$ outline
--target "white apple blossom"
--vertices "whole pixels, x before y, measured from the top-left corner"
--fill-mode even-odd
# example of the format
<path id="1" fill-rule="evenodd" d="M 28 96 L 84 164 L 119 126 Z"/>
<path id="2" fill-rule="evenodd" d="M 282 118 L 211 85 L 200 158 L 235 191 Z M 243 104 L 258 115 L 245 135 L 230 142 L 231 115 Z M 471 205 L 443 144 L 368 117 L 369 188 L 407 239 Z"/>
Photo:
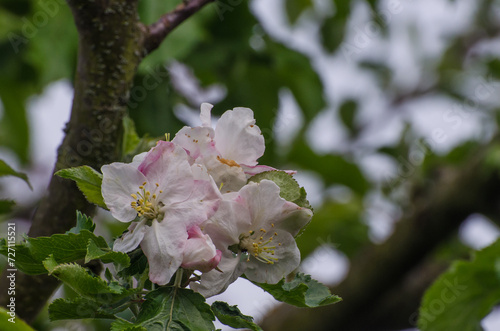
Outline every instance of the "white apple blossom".
<path id="1" fill-rule="evenodd" d="M 218 267 L 222 272 L 215 270 L 202 274 L 200 282 L 191 284 L 192 288 L 207 297 L 223 292 L 227 286 L 243 274 L 250 280 L 258 282 L 275 284 L 298 267 L 300 260 L 300 254 L 294 238 L 299 232 L 310 220 L 312 216 L 312 211 L 282 199 L 279 195 L 280 189 L 273 181 L 263 180 L 259 183 L 250 182 L 239 191 L 226 194 L 217 212 L 202 228 L 209 234 L 217 247 L 222 253 L 222 257 Z"/>
<path id="2" fill-rule="evenodd" d="M 129 222 L 138 219 L 129 227 L 129 231 L 114 243 L 114 250 L 128 252 L 140 245 L 149 262 L 149 277 L 152 282 L 162 285 L 167 283 L 186 257 L 191 262 L 198 262 L 188 257 L 194 254 L 209 260 L 216 257 L 217 253 L 206 240 L 197 246 L 190 242 L 188 230 L 202 223 L 215 213 L 221 198 L 219 191 L 203 166 L 199 165 L 190 165 L 185 150 L 171 142 L 161 141 L 147 153 L 136 157 L 132 163 L 113 163 L 102 167 L 103 178 L 102 193 L 105 202 L 114 217 L 123 222 Z M 197 250 L 197 253 L 189 252 L 189 249 Z"/>
<path id="3" fill-rule="evenodd" d="M 215 130 L 211 126 L 211 110 L 213 106 L 204 102 L 201 106 L 201 116 L 202 126 L 182 128 L 176 135 L 173 142 L 184 148 L 188 153 L 191 159 L 191 163 L 202 163 L 219 186 L 223 185 L 223 192 L 236 191 L 245 185 L 249 177 L 257 173 L 276 169 L 258 164 L 257 160 L 264 154 L 265 146 L 264 139 L 259 128 L 255 123 L 253 112 L 250 108 L 239 107 L 227 111 L 219 118 Z"/>

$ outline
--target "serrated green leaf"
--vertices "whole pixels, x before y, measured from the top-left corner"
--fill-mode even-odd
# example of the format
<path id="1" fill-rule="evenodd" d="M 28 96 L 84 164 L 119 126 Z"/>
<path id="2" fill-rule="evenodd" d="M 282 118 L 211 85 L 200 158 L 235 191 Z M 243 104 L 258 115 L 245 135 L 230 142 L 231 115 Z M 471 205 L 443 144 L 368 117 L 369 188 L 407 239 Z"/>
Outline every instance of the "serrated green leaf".
<path id="1" fill-rule="evenodd" d="M 418 325 L 420 330 L 425 331 L 457 330 L 466 331 L 473 331 L 482 330 L 481 321 L 500 300 L 500 278 L 497 271 L 497 266 L 500 260 L 500 239 L 490 246 L 476 253 L 472 261 L 459 261 L 454 263 L 447 272 L 441 275 L 425 293 L 419 313 Z"/>
<path id="2" fill-rule="evenodd" d="M 117 263 L 127 268 L 130 264 L 130 259 L 128 255 L 124 253 L 109 250 L 105 251 L 98 247 L 95 242 L 91 239 L 89 239 L 87 247 L 87 253 L 85 257 L 85 264 L 95 259 L 101 259 L 103 263 Z"/>
<path id="3" fill-rule="evenodd" d="M 11 212 L 12 209 L 15 204 L 15 202 L 11 200 L 0 200 L 0 214 L 5 214 Z"/>
<path id="4" fill-rule="evenodd" d="M 342 300 L 340 297 L 331 294 L 330 290 L 324 285 L 311 278 L 311 276 L 300 273 L 297 273 L 292 281 L 287 282 L 283 279 L 276 284 L 257 283 L 253 282 L 256 285 L 260 287 L 272 295 L 276 300 L 290 304 L 299 307 L 308 307 L 312 308 L 336 303 Z"/>
<path id="5" fill-rule="evenodd" d="M 108 245 L 103 237 L 97 236 L 87 230 L 81 230 L 79 234 L 70 233 L 66 234 L 56 234 L 49 237 L 27 238 L 27 245 L 35 259 L 43 262 L 48 256 L 52 254 L 57 262 L 62 263 L 73 262 L 85 258 L 87 252 L 87 248 L 89 240 L 94 241 L 97 246 L 101 248 L 108 248 Z"/>
<path id="6" fill-rule="evenodd" d="M 249 316 L 243 315 L 239 309 L 235 306 L 229 306 L 226 302 L 216 301 L 211 306 L 212 310 L 219 321 L 224 324 L 236 329 L 240 328 L 244 328 L 249 329 L 255 331 L 263 331 L 258 325 L 253 322 L 253 318 Z"/>
<path id="7" fill-rule="evenodd" d="M 101 174 L 92 168 L 88 166 L 80 166 L 71 168 L 59 170 L 54 174 L 64 178 L 74 180 L 80 190 L 84 195 L 89 202 L 97 205 L 107 210 L 107 208 L 104 202 L 101 191 L 102 179 L 102 174 Z"/>
<path id="8" fill-rule="evenodd" d="M 254 175 L 248 180 L 254 182 L 259 182 L 265 179 L 273 181 L 280 189 L 280 197 L 288 201 L 292 201 L 300 199 L 301 195 L 300 187 L 296 180 L 290 175 L 283 171 L 267 171 Z"/>
<path id="9" fill-rule="evenodd" d="M 73 300 L 68 300 L 60 298 L 53 301 L 48 307 L 49 319 L 52 321 L 68 319 L 79 319 L 92 318 L 115 319 L 114 314 L 108 311 L 110 309 L 105 309 L 102 305 L 94 301 L 83 298 L 77 298 Z"/>
<path id="10" fill-rule="evenodd" d="M 34 275 L 48 273 L 45 268 L 43 262 L 48 256 L 52 254 L 57 262 L 62 263 L 66 263 L 84 259 L 87 254 L 87 247 L 90 239 L 94 242 L 97 247 L 104 249 L 109 248 L 104 238 L 95 235 L 87 230 L 82 230 L 77 234 L 72 233 L 62 234 L 56 234 L 49 237 L 27 238 L 26 243 L 15 245 L 16 257 L 15 264 L 18 269 L 27 274 Z M 6 239 L 0 239 L 0 253 L 6 256 L 8 255 L 8 249 Z"/>
<path id="11" fill-rule="evenodd" d="M 4 161 L 0 159 L 0 177 L 7 176 L 13 176 L 21 179 L 24 180 L 31 190 L 33 189 L 26 174 L 19 172 L 16 171 L 11 167 Z"/>
<path id="12" fill-rule="evenodd" d="M 78 234 L 82 230 L 87 230 L 91 232 L 95 231 L 95 225 L 90 217 L 87 216 L 83 214 L 79 211 L 77 211 L 77 225 L 69 230 L 67 233 L 73 233 Z"/>
<path id="13" fill-rule="evenodd" d="M 27 274 L 34 275 L 47 273 L 47 271 L 40 260 L 34 258 L 29 249 L 25 244 L 19 244 L 12 246 L 10 246 L 11 252 L 15 251 L 15 265 L 17 269 Z M 3 237 L 0 241 L 0 253 L 8 258 L 9 247 L 6 240 Z"/>
<path id="14" fill-rule="evenodd" d="M 113 286 L 109 286 L 104 280 L 99 277 L 94 277 L 88 273 L 86 269 L 74 263 L 68 264 L 59 264 L 51 254 L 43 263 L 49 274 L 61 280 L 78 294 L 84 298 L 95 301 L 100 304 L 111 304 L 124 298 L 134 293 L 134 290 L 128 290 L 115 284 Z"/>
<path id="15" fill-rule="evenodd" d="M 21 318 L 14 314 L 15 318 L 14 317 L 10 315 L 10 311 L 6 310 L 4 307 L 0 307 L 0 330 L 19 331 L 36 331 L 33 329 L 27 324 Z"/>
<path id="16" fill-rule="evenodd" d="M 132 325 L 142 327 L 148 330 L 179 330 L 206 331 L 215 329 L 213 322 L 215 318 L 210 306 L 205 303 L 205 298 L 192 290 L 174 287 L 162 287 L 147 294 L 146 299 L 142 306 L 136 322 Z"/>

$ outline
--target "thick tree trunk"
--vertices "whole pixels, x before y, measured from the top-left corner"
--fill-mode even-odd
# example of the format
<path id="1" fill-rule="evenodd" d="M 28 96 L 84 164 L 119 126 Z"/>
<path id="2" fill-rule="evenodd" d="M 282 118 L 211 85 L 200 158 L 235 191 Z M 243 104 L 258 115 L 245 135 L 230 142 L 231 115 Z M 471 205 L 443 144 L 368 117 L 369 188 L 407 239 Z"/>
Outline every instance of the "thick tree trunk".
<path id="1" fill-rule="evenodd" d="M 81 0 L 69 0 L 68 3 L 72 10 L 79 33 L 79 47 L 78 62 L 71 118 L 65 130 L 66 136 L 58 151 L 58 157 L 54 172 L 64 168 L 85 165 L 98 169 L 104 164 L 119 160 L 121 151 L 122 121 L 136 69 L 143 56 L 143 46 L 144 32 L 138 18 L 136 0 L 93 1 Z M 32 237 L 43 236 L 64 232 L 76 224 L 76 209 L 91 215 L 94 211 L 94 207 L 88 203 L 72 181 L 54 176 L 49 185 L 48 194 L 40 203 L 28 235 Z M 40 276 L 28 276 L 17 272 L 16 287 L 16 314 L 31 323 L 59 284 L 55 278 L 44 275 Z M 8 298 L 6 289 L 7 283 L 2 281 L 0 288 L 0 304 L 6 305 Z"/>

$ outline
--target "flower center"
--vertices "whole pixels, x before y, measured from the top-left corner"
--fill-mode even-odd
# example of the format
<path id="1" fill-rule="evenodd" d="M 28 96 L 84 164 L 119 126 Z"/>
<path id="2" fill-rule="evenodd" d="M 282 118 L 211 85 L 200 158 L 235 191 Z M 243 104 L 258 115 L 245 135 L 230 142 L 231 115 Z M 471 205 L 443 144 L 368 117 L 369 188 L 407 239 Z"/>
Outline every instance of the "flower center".
<path id="1" fill-rule="evenodd" d="M 249 231 L 249 235 L 244 234 L 240 236 L 240 242 L 239 247 L 241 251 L 248 254 L 247 261 L 248 262 L 250 258 L 250 255 L 252 255 L 259 261 L 268 264 L 273 264 L 279 260 L 275 256 L 275 251 L 277 246 L 281 246 L 281 242 L 276 244 L 275 237 L 278 235 L 276 231 L 270 235 L 265 229 L 261 228 L 260 230 L 256 231 Z M 273 224 L 270 225 L 274 226 Z"/>
<path id="2" fill-rule="evenodd" d="M 158 183 L 155 184 L 155 188 L 152 195 L 145 187 L 148 182 L 144 182 L 140 187 L 139 185 L 139 190 L 135 194 L 131 194 L 131 196 L 135 201 L 131 201 L 131 207 L 137 211 L 139 217 L 144 218 L 151 220 L 155 219 L 160 222 L 163 218 L 163 214 L 160 209 L 165 205 L 160 201 L 159 202 L 157 197 L 156 192 L 159 187 Z M 158 193 L 164 193 L 161 189 Z"/>

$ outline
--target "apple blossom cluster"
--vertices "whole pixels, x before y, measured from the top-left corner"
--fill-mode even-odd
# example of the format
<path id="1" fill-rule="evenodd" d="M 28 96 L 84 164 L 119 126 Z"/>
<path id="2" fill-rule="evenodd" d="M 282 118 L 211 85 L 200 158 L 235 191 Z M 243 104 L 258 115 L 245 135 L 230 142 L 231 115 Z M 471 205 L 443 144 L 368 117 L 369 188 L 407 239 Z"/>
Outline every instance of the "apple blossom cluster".
<path id="1" fill-rule="evenodd" d="M 280 197 L 280 187 L 271 180 L 264 179 L 258 182 L 248 181 L 253 175 L 276 169 L 258 164 L 257 160 L 263 155 L 265 148 L 263 135 L 255 122 L 252 110 L 247 108 L 235 108 L 224 113 L 218 121 L 214 130 L 211 125 L 211 105 L 204 102 L 201 106 L 201 126 L 181 128 L 172 141 L 160 141 L 149 151 L 135 156 L 131 163 L 113 163 L 102 167 L 102 195 L 107 206 L 115 218 L 122 222 L 132 222 L 127 231 L 114 242 L 113 250 L 126 253 L 140 247 L 146 256 L 149 264 L 149 280 L 159 285 L 166 285 L 180 267 L 192 273 L 196 270 L 202 273 L 190 284 L 191 288 L 208 297 L 222 292 L 243 273 L 249 279 L 256 282 L 275 284 L 298 267 L 300 260 L 300 254 L 294 238 L 312 217 L 312 211 Z"/>

